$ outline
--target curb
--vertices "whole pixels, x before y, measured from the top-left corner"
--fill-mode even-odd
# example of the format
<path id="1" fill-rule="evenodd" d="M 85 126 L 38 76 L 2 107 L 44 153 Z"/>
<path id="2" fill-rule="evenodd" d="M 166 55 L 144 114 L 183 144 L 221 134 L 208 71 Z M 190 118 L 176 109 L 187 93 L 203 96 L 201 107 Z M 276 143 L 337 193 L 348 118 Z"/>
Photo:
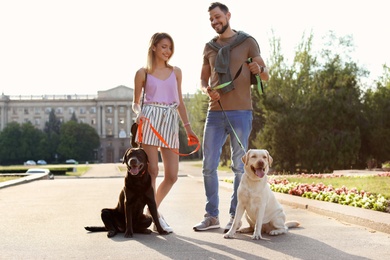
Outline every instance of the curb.
<path id="1" fill-rule="evenodd" d="M 12 186 L 14 186 L 31 182 L 37 180 L 48 180 L 50 179 L 48 175 L 49 174 L 43 173 L 36 173 L 38 174 L 34 174 L 28 175 L 24 177 L 8 181 L 2 182 L 0 182 L 0 189 Z"/>

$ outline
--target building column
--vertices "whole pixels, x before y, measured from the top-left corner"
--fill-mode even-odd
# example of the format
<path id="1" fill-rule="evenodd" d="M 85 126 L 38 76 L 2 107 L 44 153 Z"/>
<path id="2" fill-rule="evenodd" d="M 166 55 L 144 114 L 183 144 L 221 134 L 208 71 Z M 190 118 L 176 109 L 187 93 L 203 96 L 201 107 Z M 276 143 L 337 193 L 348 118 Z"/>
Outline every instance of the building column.
<path id="1" fill-rule="evenodd" d="M 119 123 L 118 114 L 118 109 L 117 105 L 115 105 L 113 106 L 114 112 L 114 121 L 113 119 L 114 123 L 113 121 L 114 125 L 114 138 L 118 138 L 119 134 L 118 129 L 118 121 Z"/>
<path id="2" fill-rule="evenodd" d="M 3 103 L 3 106 L 0 107 L 1 123 L 0 131 L 1 131 L 5 128 L 8 123 L 8 105 L 7 103 Z"/>
<path id="3" fill-rule="evenodd" d="M 101 106 L 99 104 L 96 106 L 97 112 L 96 120 L 97 126 L 97 131 L 100 138 L 102 135 L 102 124 L 101 120 L 102 122 L 101 110 Z"/>
<path id="4" fill-rule="evenodd" d="M 103 109 L 101 109 L 102 111 L 101 110 L 102 114 L 102 137 L 105 138 L 106 138 L 106 118 L 105 111 L 105 107 L 104 105 L 100 107 Z"/>

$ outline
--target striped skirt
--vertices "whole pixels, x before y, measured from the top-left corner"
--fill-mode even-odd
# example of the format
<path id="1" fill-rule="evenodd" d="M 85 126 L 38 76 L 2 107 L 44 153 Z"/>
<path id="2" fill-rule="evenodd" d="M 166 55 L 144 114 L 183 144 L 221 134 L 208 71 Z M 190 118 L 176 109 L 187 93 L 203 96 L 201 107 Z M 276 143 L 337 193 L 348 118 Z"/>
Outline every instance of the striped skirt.
<path id="1" fill-rule="evenodd" d="M 144 104 L 142 110 L 144 116 L 150 120 L 143 121 L 142 132 L 142 143 L 149 145 L 168 148 L 151 129 L 150 125 L 153 126 L 162 137 L 169 146 L 170 148 L 179 149 L 179 116 L 177 110 L 177 104 L 168 105 L 154 104 Z M 139 133 L 137 132 L 136 142 L 139 143 Z"/>

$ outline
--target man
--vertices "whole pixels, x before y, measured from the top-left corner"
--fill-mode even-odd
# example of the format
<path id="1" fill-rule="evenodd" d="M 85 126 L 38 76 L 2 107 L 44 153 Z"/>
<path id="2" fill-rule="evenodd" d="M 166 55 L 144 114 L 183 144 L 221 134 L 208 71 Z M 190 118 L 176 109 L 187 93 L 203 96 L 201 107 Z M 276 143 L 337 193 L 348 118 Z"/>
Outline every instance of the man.
<path id="1" fill-rule="evenodd" d="M 251 79 L 251 74 L 260 76 L 262 80 L 268 80 L 269 76 L 268 71 L 261 56 L 259 47 L 255 39 L 244 32 L 232 30 L 229 23 L 231 15 L 227 6 L 218 2 L 213 2 L 208 9 L 211 25 L 218 35 L 204 47 L 201 75 L 201 89 L 210 98 L 204 131 L 203 148 L 203 172 L 205 191 L 207 199 L 205 208 L 206 212 L 204 220 L 193 227 L 194 231 L 200 231 L 219 228 L 219 212 L 218 177 L 217 170 L 223 145 L 230 135 L 232 169 L 235 175 L 233 186 L 234 190 L 232 195 L 229 213 L 230 219 L 224 230 L 226 232 L 230 229 L 235 213 L 237 201 L 237 191 L 244 169 L 242 159 L 248 147 L 248 140 L 252 127 Z M 234 80 L 227 87 L 219 88 L 221 84 Z M 237 71 L 242 67 L 241 73 L 234 79 Z"/>

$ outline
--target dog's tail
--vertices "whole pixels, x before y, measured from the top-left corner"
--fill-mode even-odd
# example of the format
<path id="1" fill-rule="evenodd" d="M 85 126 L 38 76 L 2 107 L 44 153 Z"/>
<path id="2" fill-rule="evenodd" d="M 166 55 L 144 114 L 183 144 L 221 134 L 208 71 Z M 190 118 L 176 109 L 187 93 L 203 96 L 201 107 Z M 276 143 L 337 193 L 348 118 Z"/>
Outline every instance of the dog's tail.
<path id="1" fill-rule="evenodd" d="M 286 226 L 289 228 L 295 228 L 300 226 L 300 223 L 297 221 L 289 221 L 285 223 L 285 227 Z"/>
<path id="2" fill-rule="evenodd" d="M 87 226 L 85 227 L 84 227 L 87 231 L 94 232 L 108 231 L 107 230 L 104 226 L 97 227 L 99 226 Z"/>

